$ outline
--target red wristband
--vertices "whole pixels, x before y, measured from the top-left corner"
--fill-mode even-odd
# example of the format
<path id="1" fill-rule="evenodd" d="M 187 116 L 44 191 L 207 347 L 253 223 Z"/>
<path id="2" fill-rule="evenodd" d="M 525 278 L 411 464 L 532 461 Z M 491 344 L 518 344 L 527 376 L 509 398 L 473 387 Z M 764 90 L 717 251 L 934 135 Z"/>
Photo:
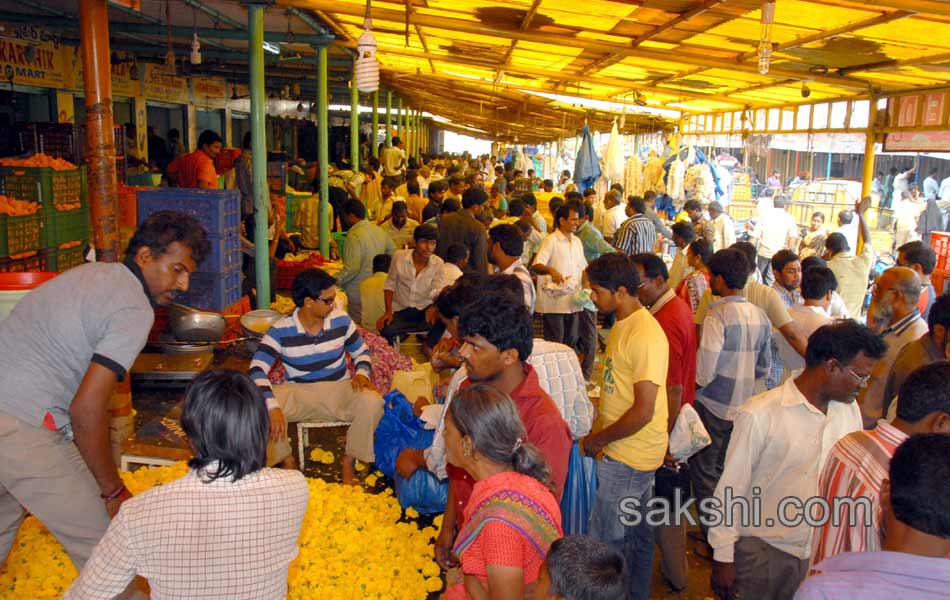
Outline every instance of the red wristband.
<path id="1" fill-rule="evenodd" d="M 105 502 L 109 502 L 115 500 L 124 493 L 127 489 L 124 482 L 117 490 L 110 494 L 101 494 L 100 496 Z"/>

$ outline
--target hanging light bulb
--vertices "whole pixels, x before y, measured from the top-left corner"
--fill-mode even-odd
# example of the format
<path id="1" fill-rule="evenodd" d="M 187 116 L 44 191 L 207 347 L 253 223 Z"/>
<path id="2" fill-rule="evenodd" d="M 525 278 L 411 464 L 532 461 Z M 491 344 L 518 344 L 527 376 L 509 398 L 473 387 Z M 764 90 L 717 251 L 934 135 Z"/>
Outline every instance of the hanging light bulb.
<path id="1" fill-rule="evenodd" d="M 379 64 L 376 57 L 377 43 L 371 30 L 370 5 L 370 0 L 366 1 L 366 12 L 364 22 L 364 31 L 358 40 L 357 49 L 358 55 L 354 67 L 354 72 L 357 89 L 364 94 L 379 91 Z"/>
<path id="2" fill-rule="evenodd" d="M 758 62 L 758 69 L 759 73 L 765 75 L 769 72 L 772 49 L 772 27 L 774 20 L 775 3 L 774 0 L 763 4 L 761 10 L 761 25 L 759 45 L 757 50 Z"/>
<path id="3" fill-rule="evenodd" d="M 190 61 L 192 65 L 200 65 L 202 61 L 202 57 L 200 51 L 200 43 L 196 32 L 193 36 L 191 47 Z"/>
<path id="4" fill-rule="evenodd" d="M 193 65 L 200 65 L 202 61 L 200 50 L 200 43 L 198 38 L 197 25 L 197 9 L 193 7 L 193 37 L 191 45 L 190 62 Z"/>

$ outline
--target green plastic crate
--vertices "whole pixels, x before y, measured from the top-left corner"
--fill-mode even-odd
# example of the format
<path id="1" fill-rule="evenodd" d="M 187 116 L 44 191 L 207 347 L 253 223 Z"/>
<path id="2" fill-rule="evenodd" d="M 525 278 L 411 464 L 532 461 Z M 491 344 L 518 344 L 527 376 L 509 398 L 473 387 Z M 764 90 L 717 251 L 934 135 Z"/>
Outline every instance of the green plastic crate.
<path id="1" fill-rule="evenodd" d="M 35 215 L 17 216 L 0 215 L 0 257 L 8 257 L 26 252 L 39 250 L 42 246 L 44 225 L 43 209 L 41 208 Z"/>
<path id="2" fill-rule="evenodd" d="M 347 234 L 346 232 L 332 232 L 331 236 L 337 243 L 339 256 L 342 258 L 344 254 L 344 248 L 346 240 Z"/>
<path id="3" fill-rule="evenodd" d="M 286 231 L 289 233 L 299 233 L 300 229 L 296 224 L 296 217 L 301 205 L 311 197 L 311 194 L 287 193 L 286 198 Z"/>
<path id="4" fill-rule="evenodd" d="M 91 239 L 91 222 L 88 208 L 81 208 L 73 211 L 47 211 L 46 226 L 44 230 L 43 247 L 48 248 L 58 248 L 61 244 L 78 240 Z"/>
<path id="5" fill-rule="evenodd" d="M 47 269 L 52 272 L 63 272 L 80 265 L 84 264 L 86 251 L 88 244 L 87 240 L 82 240 L 78 246 L 64 249 L 56 248 L 51 248 L 46 251 Z"/>
<path id="6" fill-rule="evenodd" d="M 84 167 L 68 171 L 58 171 L 48 167 L 0 167 L 0 178 L 5 195 L 16 199 L 36 201 L 52 210 L 57 205 L 78 203 L 87 209 L 86 192 L 87 187 L 84 183 Z"/>

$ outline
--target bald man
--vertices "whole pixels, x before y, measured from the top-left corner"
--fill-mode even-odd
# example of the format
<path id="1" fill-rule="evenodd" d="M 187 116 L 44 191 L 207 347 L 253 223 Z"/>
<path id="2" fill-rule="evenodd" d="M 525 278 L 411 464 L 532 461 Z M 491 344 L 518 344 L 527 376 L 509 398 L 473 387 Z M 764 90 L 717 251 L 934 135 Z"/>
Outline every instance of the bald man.
<path id="1" fill-rule="evenodd" d="M 926 334 L 928 330 L 927 324 L 921 317 L 917 305 L 922 290 L 920 280 L 915 271 L 905 267 L 891 267 L 880 276 L 874 286 L 867 320 L 870 328 L 882 336 L 888 347 L 885 356 L 876 363 L 866 386 L 861 391 L 858 397 L 866 429 L 875 427 L 878 420 L 883 418 L 884 392 L 888 375 L 899 353 L 904 346 Z"/>

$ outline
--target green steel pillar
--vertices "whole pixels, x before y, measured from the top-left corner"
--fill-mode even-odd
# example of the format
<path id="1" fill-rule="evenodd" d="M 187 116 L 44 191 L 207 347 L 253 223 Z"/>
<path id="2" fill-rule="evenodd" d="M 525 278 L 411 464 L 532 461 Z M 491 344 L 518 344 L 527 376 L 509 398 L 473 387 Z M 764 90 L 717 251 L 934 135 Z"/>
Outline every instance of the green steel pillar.
<path id="1" fill-rule="evenodd" d="M 320 253 L 325 257 L 329 257 L 330 241 L 330 216 L 328 176 L 329 146 L 328 133 L 328 80 L 327 47 L 321 46 L 317 48 L 318 72 L 318 160 L 320 187 L 319 192 L 319 237 Z"/>
<path id="2" fill-rule="evenodd" d="M 255 225 L 254 232 L 249 232 L 253 237 L 255 248 L 256 288 L 257 292 L 257 309 L 266 309 L 270 308 L 270 273 L 268 230 L 268 216 L 270 209 L 269 192 L 267 182 L 266 108 L 267 99 L 264 76 L 264 17 L 265 7 L 261 5 L 249 5 L 248 10 L 250 114 L 253 193 L 255 209 Z"/>
<path id="3" fill-rule="evenodd" d="M 387 147 L 392 145 L 392 92 L 387 90 L 386 95 L 386 131 L 385 144 Z"/>
<path id="4" fill-rule="evenodd" d="M 373 92 L 372 109 L 372 124 L 371 147 L 371 153 L 374 158 L 378 158 L 378 139 L 379 117 L 379 92 L 377 91 Z"/>
<path id="5" fill-rule="evenodd" d="M 351 114 L 350 118 L 351 154 L 351 167 L 354 172 L 359 172 L 359 91 L 357 87 L 354 72 L 354 77 L 351 83 Z"/>
<path id="6" fill-rule="evenodd" d="M 406 107 L 405 128 L 405 137 L 403 140 L 406 146 L 406 151 L 407 159 L 412 156 L 412 149 L 414 141 L 414 131 L 411 118 L 412 112 L 411 108 Z"/>
<path id="7" fill-rule="evenodd" d="M 398 109 L 397 116 L 398 130 L 397 137 L 404 142 L 405 140 L 405 114 L 403 108 L 403 100 L 400 96 L 398 99 Z"/>

